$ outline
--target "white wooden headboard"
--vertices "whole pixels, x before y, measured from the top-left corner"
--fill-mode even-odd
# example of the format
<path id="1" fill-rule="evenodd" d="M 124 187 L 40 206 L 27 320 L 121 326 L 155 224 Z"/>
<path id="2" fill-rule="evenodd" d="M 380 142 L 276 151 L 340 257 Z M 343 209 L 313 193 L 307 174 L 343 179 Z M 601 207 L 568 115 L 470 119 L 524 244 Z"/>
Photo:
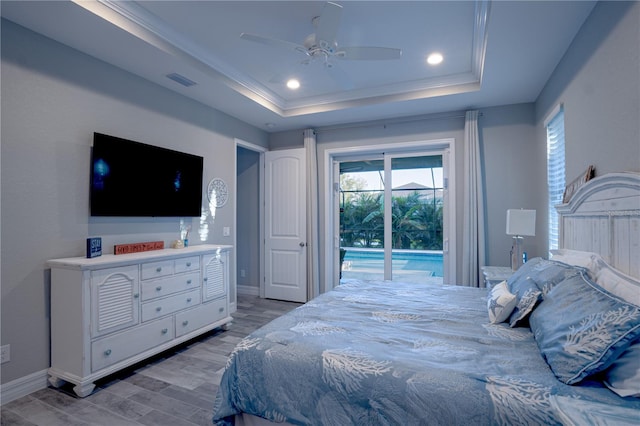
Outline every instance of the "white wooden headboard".
<path id="1" fill-rule="evenodd" d="M 608 174 L 593 179 L 577 190 L 569 202 L 556 207 L 560 217 L 559 247 L 599 253 L 605 261 L 617 269 L 635 278 L 640 278 L 640 173 L 626 172 Z"/>

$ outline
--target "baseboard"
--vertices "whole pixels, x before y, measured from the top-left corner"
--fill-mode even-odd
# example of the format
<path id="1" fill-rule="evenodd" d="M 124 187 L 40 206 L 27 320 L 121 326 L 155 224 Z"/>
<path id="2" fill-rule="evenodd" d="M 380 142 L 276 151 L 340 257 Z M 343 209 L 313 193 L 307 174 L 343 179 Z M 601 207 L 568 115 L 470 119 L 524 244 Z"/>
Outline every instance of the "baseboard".
<path id="1" fill-rule="evenodd" d="M 31 374 L 0 385 L 0 404 L 2 405 L 27 395 L 33 392 L 46 388 L 48 385 L 48 378 L 47 369 Z"/>
<path id="2" fill-rule="evenodd" d="M 238 284 L 237 289 L 238 294 L 249 295 L 254 296 L 258 296 L 260 295 L 260 291 L 259 287 L 243 285 L 239 285 Z"/>

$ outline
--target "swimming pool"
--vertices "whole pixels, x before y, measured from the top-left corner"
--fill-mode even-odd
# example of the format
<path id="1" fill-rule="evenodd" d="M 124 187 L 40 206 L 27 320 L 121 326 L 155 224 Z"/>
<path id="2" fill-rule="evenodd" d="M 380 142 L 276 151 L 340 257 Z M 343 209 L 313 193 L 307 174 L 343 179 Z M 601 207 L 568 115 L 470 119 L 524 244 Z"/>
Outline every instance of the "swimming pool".
<path id="1" fill-rule="evenodd" d="M 397 250 L 392 253 L 392 267 L 393 279 L 414 282 L 432 281 L 438 278 L 443 279 L 443 252 L 433 251 L 405 250 Z M 343 278 L 378 279 L 382 279 L 384 272 L 384 253 L 382 249 L 343 248 L 347 250 L 343 264 Z"/>

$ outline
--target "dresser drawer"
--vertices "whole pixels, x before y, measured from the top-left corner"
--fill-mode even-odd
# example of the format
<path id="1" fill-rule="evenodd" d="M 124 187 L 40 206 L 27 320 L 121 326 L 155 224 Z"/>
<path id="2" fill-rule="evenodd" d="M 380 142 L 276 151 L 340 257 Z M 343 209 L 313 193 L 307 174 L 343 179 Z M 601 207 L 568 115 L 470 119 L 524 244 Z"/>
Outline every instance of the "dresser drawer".
<path id="1" fill-rule="evenodd" d="M 146 280 L 166 276 L 174 274 L 174 260 L 168 260 L 166 261 L 153 262 L 147 263 L 143 263 L 141 266 L 141 279 Z"/>
<path id="2" fill-rule="evenodd" d="M 149 300 L 158 297 L 163 297 L 186 290 L 195 289 L 200 287 L 200 276 L 199 272 L 195 272 L 195 273 L 183 274 L 172 276 L 167 278 L 163 278 L 150 281 L 143 281 L 141 287 L 141 297 L 143 301 Z"/>
<path id="3" fill-rule="evenodd" d="M 149 349 L 174 339 L 173 317 L 168 317 L 148 324 L 139 326 L 129 331 L 125 331 L 117 334 L 94 341 L 91 345 L 91 367 L 94 372 L 136 355 Z"/>
<path id="4" fill-rule="evenodd" d="M 224 318 L 228 316 L 228 313 L 226 299 L 217 299 L 219 300 L 204 304 L 194 309 L 176 314 L 176 322 L 175 326 L 176 337 L 186 334 Z"/>
<path id="5" fill-rule="evenodd" d="M 200 265 L 199 258 L 197 255 L 192 257 L 180 258 L 175 260 L 175 274 L 180 273 L 194 271 L 200 271 Z"/>
<path id="6" fill-rule="evenodd" d="M 143 322 L 155 319 L 178 311 L 184 309 L 198 305 L 200 302 L 200 288 L 188 292 L 179 294 L 173 296 L 155 300 L 142 304 L 142 320 Z"/>

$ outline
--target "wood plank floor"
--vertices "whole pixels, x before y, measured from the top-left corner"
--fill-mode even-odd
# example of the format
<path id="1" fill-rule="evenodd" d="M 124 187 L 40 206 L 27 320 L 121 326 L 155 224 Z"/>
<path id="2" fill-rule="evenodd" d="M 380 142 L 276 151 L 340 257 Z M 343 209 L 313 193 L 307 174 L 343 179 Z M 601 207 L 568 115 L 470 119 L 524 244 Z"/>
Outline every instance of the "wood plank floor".
<path id="1" fill-rule="evenodd" d="M 251 332 L 275 318 L 300 305 L 295 303 L 262 299 L 252 296 L 238 295 L 238 311 L 232 315 L 235 319 L 227 331 L 215 330 L 150 360 L 98 382 L 94 394 L 82 399 L 74 397 L 70 386 L 59 389 L 51 388 L 44 389 L 3 405 L 1 409 L 1 426 L 39 425 L 50 426 L 103 425 L 107 426 L 148 425 L 158 426 L 167 425 L 176 426 L 211 425 L 212 411 L 219 381 L 228 356 L 239 341 Z"/>

